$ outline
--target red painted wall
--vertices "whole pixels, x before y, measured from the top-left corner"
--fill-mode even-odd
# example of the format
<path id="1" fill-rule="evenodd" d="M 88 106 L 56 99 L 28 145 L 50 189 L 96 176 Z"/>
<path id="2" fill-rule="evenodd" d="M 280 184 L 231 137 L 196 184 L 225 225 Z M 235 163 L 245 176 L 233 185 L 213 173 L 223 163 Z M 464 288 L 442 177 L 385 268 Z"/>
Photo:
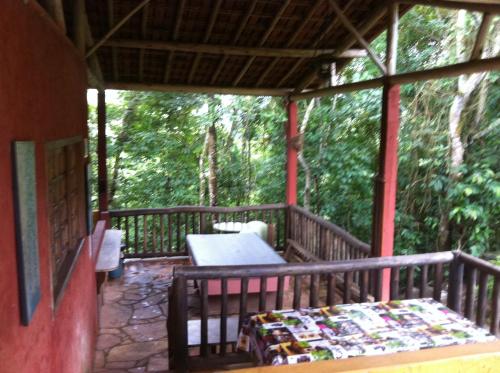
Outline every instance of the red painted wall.
<path id="1" fill-rule="evenodd" d="M 34 1 L 3 0 L 0 15 L 0 244 L 0 373 L 7 373 L 52 373 L 91 372 L 96 332 L 96 300 L 94 264 L 90 256 L 89 239 L 85 244 L 59 307 L 53 311 L 49 267 L 50 263 L 46 198 L 46 178 L 44 166 L 44 142 L 78 135 L 86 136 L 86 73 L 83 59 L 67 39 Z M 42 297 L 30 325 L 26 327 L 21 325 L 20 318 L 17 279 L 11 159 L 10 151 L 13 140 L 32 140 L 36 142 L 37 195 L 39 246 Z"/>

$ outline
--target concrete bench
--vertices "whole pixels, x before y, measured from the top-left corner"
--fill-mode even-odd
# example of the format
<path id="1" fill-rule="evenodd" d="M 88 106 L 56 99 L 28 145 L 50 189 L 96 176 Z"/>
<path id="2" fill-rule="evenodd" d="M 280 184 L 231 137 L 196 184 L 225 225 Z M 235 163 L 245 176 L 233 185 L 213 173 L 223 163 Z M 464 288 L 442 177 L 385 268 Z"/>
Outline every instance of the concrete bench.
<path id="1" fill-rule="evenodd" d="M 118 268 L 120 264 L 121 241 L 122 231 L 120 230 L 110 229 L 105 231 L 100 250 L 99 251 L 96 264 L 96 276 L 97 290 L 98 294 L 102 294 L 102 286 L 107 281 L 108 273 Z"/>

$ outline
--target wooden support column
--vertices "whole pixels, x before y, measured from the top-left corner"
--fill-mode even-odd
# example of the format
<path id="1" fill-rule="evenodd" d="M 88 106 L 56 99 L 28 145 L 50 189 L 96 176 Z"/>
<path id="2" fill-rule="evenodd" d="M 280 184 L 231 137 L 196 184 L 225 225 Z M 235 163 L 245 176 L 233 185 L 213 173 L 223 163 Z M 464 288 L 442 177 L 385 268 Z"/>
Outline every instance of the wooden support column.
<path id="1" fill-rule="evenodd" d="M 394 240 L 394 224 L 396 204 L 398 156 L 398 140 L 400 109 L 400 86 L 391 84 L 389 79 L 385 79 L 383 88 L 381 126 L 378 172 L 375 182 L 374 193 L 374 201 L 372 231 L 372 257 L 393 256 Z M 388 19 L 389 23 L 388 28 L 387 43 L 386 66 L 389 75 L 394 75 L 396 70 L 397 33 L 398 27 L 398 6 L 394 3 L 389 6 Z M 377 292 L 382 300 L 388 300 L 390 296 L 390 270 L 384 270 L 377 279 Z"/>
<path id="2" fill-rule="evenodd" d="M 97 147 L 98 169 L 98 196 L 99 212 L 102 213 L 108 211 L 108 203 L 109 199 L 108 194 L 107 166 L 106 165 L 107 154 L 106 143 L 106 112 L 105 91 L 101 90 L 98 93 L 97 111 L 98 117 L 98 142 Z"/>
<path id="3" fill-rule="evenodd" d="M 294 101 L 287 101 L 287 113 L 288 117 L 286 130 L 287 150 L 286 196 L 286 200 L 287 204 L 297 204 L 297 178 L 298 172 L 297 167 L 298 157 L 297 140 L 298 136 L 297 103 Z"/>

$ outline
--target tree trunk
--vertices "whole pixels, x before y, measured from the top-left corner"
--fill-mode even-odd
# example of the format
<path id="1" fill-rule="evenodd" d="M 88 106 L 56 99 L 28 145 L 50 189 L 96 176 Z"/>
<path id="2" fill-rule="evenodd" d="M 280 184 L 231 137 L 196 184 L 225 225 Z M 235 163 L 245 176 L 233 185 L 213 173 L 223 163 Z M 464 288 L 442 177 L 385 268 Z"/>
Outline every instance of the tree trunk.
<path id="1" fill-rule="evenodd" d="M 304 172 L 305 179 L 304 188 L 303 206 L 309 210 L 311 206 L 311 182 L 312 176 L 310 167 L 304 155 L 303 150 L 303 143 L 298 153 L 298 160 Z M 315 99 L 311 99 L 307 107 L 302 123 L 299 127 L 299 131 L 302 135 L 304 139 L 307 126 L 311 113 L 315 103 Z"/>
<path id="2" fill-rule="evenodd" d="M 478 87 L 485 77 L 487 73 L 478 73 L 470 75 L 461 75 L 458 79 L 458 88 L 452 103 L 449 114 L 448 129 L 450 152 L 450 160 L 449 175 L 451 183 L 455 183 L 459 181 L 462 175 L 460 169 L 464 162 L 465 148 L 465 141 L 463 138 L 461 120 L 462 114 L 468 103 L 474 90 Z M 450 245 L 450 235 L 452 223 L 449 218 L 451 206 L 447 203 L 442 210 L 439 227 L 438 240 L 439 249 L 444 250 L 448 249 Z M 464 57 L 465 44 L 464 40 L 466 19 L 465 18 L 466 10 L 461 10 L 457 12 L 456 33 L 456 49 L 457 59 L 462 60 Z M 482 54 L 495 56 L 499 48 L 497 39 L 492 48 Z M 458 249 L 460 249 L 460 242 L 458 242 Z"/>
<path id="3" fill-rule="evenodd" d="M 116 194 L 118 177 L 120 167 L 121 159 L 121 155 L 123 151 L 124 146 L 129 137 L 128 130 L 132 123 L 134 112 L 136 108 L 139 103 L 139 96 L 135 95 L 129 102 L 122 122 L 122 127 L 120 133 L 118 134 L 115 146 L 115 150 L 113 172 L 111 181 L 109 199 L 110 206 L 113 202 Z"/>
<path id="4" fill-rule="evenodd" d="M 209 172 L 209 202 L 210 206 L 217 206 L 217 140 L 215 123 L 212 123 L 208 130 L 208 150 Z"/>
<path id="5" fill-rule="evenodd" d="M 206 182 L 205 160 L 207 156 L 208 152 L 208 146 L 209 132 L 207 128 L 204 140 L 202 151 L 200 155 L 199 162 L 199 205 L 201 206 L 205 205 Z"/>

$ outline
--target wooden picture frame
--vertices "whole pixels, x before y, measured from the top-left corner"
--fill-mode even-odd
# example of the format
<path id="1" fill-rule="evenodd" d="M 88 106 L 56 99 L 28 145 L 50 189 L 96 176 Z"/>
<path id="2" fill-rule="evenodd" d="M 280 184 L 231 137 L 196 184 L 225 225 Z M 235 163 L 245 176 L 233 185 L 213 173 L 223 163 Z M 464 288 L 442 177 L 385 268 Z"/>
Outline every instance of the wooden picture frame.
<path id="1" fill-rule="evenodd" d="M 22 324 L 26 326 L 30 323 L 41 297 L 40 272 L 37 221 L 36 171 L 35 143 L 31 141 L 15 141 L 12 145 L 14 197 L 16 241 L 18 276 L 21 318 Z"/>

